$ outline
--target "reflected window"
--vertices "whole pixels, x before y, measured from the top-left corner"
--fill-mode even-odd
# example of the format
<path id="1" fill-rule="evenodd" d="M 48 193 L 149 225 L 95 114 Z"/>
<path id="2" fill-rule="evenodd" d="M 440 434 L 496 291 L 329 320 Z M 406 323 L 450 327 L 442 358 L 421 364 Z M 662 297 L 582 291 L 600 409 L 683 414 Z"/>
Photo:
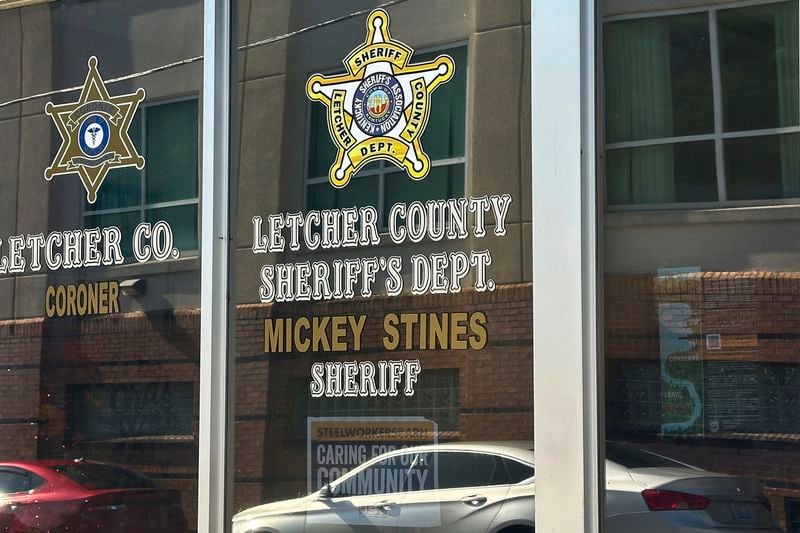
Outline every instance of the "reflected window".
<path id="1" fill-rule="evenodd" d="M 0 494 L 11 494 L 30 491 L 44 484 L 45 480 L 23 469 L 11 468 L 0 468 Z"/>
<path id="2" fill-rule="evenodd" d="M 535 476 L 535 470 L 532 466 L 507 458 L 501 458 L 501 460 L 504 464 L 509 476 L 509 482 L 513 484 L 520 483 Z"/>
<path id="3" fill-rule="evenodd" d="M 353 186 L 337 189 L 330 185 L 327 175 L 330 165 L 336 158 L 335 146 L 331 142 L 324 105 L 311 105 L 308 140 L 309 150 L 306 185 L 306 207 L 311 210 L 350 207 L 372 206 L 377 209 L 384 226 L 388 225 L 388 209 L 394 203 L 454 198 L 462 196 L 464 192 L 465 169 L 467 50 L 466 46 L 413 55 L 413 61 L 429 61 L 442 54 L 449 54 L 455 60 L 456 70 L 453 79 L 436 89 L 432 96 L 431 114 L 421 142 L 431 160 L 430 174 L 422 181 L 409 180 L 404 171 L 389 163 L 380 161 L 369 164 L 353 177 Z"/>
<path id="4" fill-rule="evenodd" d="M 606 162 L 607 204 L 611 206 L 698 204 L 713 205 L 729 201 L 759 201 L 800 197 L 800 98 L 798 94 L 798 4 L 797 0 L 740 8 L 718 8 L 693 13 L 653 16 L 629 15 L 605 22 L 604 57 L 606 124 Z"/>
<path id="5" fill-rule="evenodd" d="M 194 383 L 171 382 L 167 383 L 145 383 L 74 385 L 68 386 L 68 396 L 70 400 L 72 439 L 76 441 L 138 442 L 176 442 L 192 438 L 193 427 Z"/>
<path id="6" fill-rule="evenodd" d="M 167 221 L 173 229 L 176 247 L 183 251 L 198 250 L 199 160 L 198 99 L 192 98 L 164 103 L 155 103 L 142 106 L 131 124 L 130 136 L 139 151 L 145 157 L 146 165 L 142 172 L 131 167 L 118 170 L 108 176 L 103 186 L 103 191 L 95 204 L 84 204 L 84 226 L 88 228 L 118 226 L 127 237 L 123 239 L 123 256 L 132 257 L 131 243 L 133 230 L 141 222 Z"/>
<path id="7" fill-rule="evenodd" d="M 800 500 L 791 498 L 787 498 L 785 503 L 786 515 L 787 519 L 788 533 L 800 533 Z"/>
<path id="8" fill-rule="evenodd" d="M 453 452 L 439 452 L 437 457 L 438 465 L 438 489 L 445 489 L 502 485 L 511 483 L 508 471 L 500 457 L 494 455 L 479 453 Z"/>
<path id="9" fill-rule="evenodd" d="M 132 471 L 110 465 L 77 461 L 73 464 L 61 465 L 53 467 L 55 471 L 81 486 L 90 490 L 123 489 L 136 489 L 157 488 L 156 483 L 149 479 Z"/>

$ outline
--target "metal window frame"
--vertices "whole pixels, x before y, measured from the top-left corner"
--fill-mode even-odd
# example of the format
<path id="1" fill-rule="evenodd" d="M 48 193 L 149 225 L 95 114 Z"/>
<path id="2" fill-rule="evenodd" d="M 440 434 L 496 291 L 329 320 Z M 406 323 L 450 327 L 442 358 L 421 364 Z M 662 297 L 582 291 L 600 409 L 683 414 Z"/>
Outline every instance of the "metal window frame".
<path id="1" fill-rule="evenodd" d="M 723 4 L 699 6 L 631 13 L 609 16 L 602 19 L 602 23 L 650 18 L 678 16 L 687 14 L 708 13 L 709 49 L 711 70 L 714 123 L 713 133 L 622 142 L 608 143 L 603 146 L 604 152 L 620 149 L 703 141 L 714 141 L 714 151 L 716 172 L 717 200 L 696 202 L 667 202 L 655 204 L 645 204 L 637 203 L 613 205 L 608 203 L 606 192 L 602 191 L 605 210 L 610 212 L 623 211 L 646 211 L 670 209 L 683 209 L 745 207 L 778 205 L 798 203 L 799 198 L 788 197 L 765 200 L 756 199 L 748 200 L 729 200 L 725 155 L 724 141 L 729 139 L 752 138 L 763 136 L 800 133 L 800 124 L 793 126 L 725 132 L 723 121 L 723 98 L 718 30 L 718 12 L 726 10 L 742 9 L 757 6 L 784 3 L 788 0 L 741 0 Z M 604 73 L 604 65 L 600 68 Z"/>
<path id="2" fill-rule="evenodd" d="M 235 225 L 231 220 L 231 198 L 235 199 L 235 185 L 232 181 L 231 143 L 235 141 L 231 124 L 234 69 L 239 64 L 234 56 L 236 17 L 235 0 L 203 0 L 204 37 L 203 46 L 202 126 L 201 191 L 201 302 L 198 487 L 198 531 L 204 533 L 223 533 L 231 529 L 232 472 L 228 469 L 232 462 L 234 389 L 230 319 L 234 316 L 229 290 L 231 286 L 231 259 Z"/>
<path id="3" fill-rule="evenodd" d="M 602 361 L 598 358 L 599 304 L 602 286 L 598 281 L 598 210 L 596 176 L 597 156 L 596 105 L 596 29 L 600 22 L 595 0 L 561 0 L 533 2 L 531 70 L 532 74 L 533 228 L 534 429 L 537 476 L 536 497 L 536 530 L 566 533 L 596 533 L 604 529 L 604 487 L 602 411 L 603 400 Z"/>

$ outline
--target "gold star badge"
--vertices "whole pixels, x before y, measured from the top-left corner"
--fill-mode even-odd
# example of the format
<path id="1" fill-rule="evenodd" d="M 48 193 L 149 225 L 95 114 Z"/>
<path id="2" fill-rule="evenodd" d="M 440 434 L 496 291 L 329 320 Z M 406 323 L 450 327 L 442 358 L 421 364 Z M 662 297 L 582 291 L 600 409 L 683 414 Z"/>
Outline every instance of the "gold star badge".
<path id="1" fill-rule="evenodd" d="M 382 9 L 376 9 L 367 17 L 367 39 L 343 61 L 348 73 L 336 76 L 312 75 L 306 83 L 307 98 L 326 104 L 329 132 L 338 149 L 337 157 L 329 172 L 329 181 L 335 188 L 345 187 L 352 176 L 368 163 L 379 159 L 388 161 L 404 169 L 412 179 L 419 180 L 426 177 L 430 169 L 430 159 L 422 149 L 420 138 L 427 124 L 431 109 L 430 102 L 431 93 L 440 85 L 450 80 L 456 71 L 453 58 L 442 54 L 432 61 L 413 64 L 408 63 L 414 51 L 403 43 L 392 39 L 389 30 L 389 14 Z"/>
<path id="2" fill-rule="evenodd" d="M 97 194 L 109 171 L 115 168 L 134 167 L 141 171 L 145 165 L 145 160 L 138 153 L 129 136 L 129 128 L 138 107 L 145 97 L 144 89 L 138 89 L 135 93 L 111 97 L 97 69 L 97 58 L 91 57 L 88 62 L 89 70 L 78 101 L 74 103 L 57 105 L 48 101 L 44 110 L 53 120 L 63 140 L 51 166 L 45 170 L 45 179 L 49 181 L 55 176 L 78 173 L 86 191 L 88 203 L 96 203 Z"/>

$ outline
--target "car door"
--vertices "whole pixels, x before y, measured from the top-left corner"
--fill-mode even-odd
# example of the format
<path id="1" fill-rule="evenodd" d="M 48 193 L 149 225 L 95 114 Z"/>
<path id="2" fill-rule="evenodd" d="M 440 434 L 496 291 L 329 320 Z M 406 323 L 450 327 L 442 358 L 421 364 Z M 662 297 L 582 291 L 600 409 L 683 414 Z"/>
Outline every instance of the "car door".
<path id="1" fill-rule="evenodd" d="M 333 484 L 328 495 L 320 496 L 311 503 L 306 513 L 305 533 L 341 533 L 348 532 L 371 533 L 396 533 L 400 514 L 399 499 L 407 486 L 407 466 L 417 454 L 408 453 L 393 455 L 367 465 L 352 472 Z"/>
<path id="2" fill-rule="evenodd" d="M 41 511 L 41 506 L 37 504 L 37 498 L 30 493 L 31 490 L 43 484 L 44 480 L 24 469 L 13 467 L 0 467 L 0 527 L 3 531 L 18 528 L 36 527 L 42 522 Z"/>
<path id="3" fill-rule="evenodd" d="M 440 451 L 420 453 L 415 469 L 419 472 L 428 471 L 427 475 L 416 474 L 426 480 L 420 489 L 406 492 L 400 500 L 398 532 L 409 533 L 422 529 L 432 532 L 442 533 L 474 531 L 479 532 L 487 531 L 503 504 L 510 488 L 509 474 L 500 457 L 494 454 L 468 451 Z"/>

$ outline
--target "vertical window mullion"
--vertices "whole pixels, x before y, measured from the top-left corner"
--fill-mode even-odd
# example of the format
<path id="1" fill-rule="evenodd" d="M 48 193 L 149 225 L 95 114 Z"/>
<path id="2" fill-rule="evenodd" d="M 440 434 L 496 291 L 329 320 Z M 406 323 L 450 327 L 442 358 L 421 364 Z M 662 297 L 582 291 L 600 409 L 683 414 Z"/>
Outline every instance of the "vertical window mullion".
<path id="1" fill-rule="evenodd" d="M 714 115 L 715 152 L 718 199 L 719 203 L 727 203 L 727 198 L 723 130 L 723 105 L 720 52 L 716 9 L 711 9 L 709 13 L 709 32 L 711 60 Z"/>
<path id="2" fill-rule="evenodd" d="M 146 219 L 146 213 L 145 209 L 146 201 L 146 164 L 140 173 L 140 222 L 144 222 Z M 140 128 L 142 152 L 147 159 L 147 107 L 142 107 L 142 118 Z"/>

